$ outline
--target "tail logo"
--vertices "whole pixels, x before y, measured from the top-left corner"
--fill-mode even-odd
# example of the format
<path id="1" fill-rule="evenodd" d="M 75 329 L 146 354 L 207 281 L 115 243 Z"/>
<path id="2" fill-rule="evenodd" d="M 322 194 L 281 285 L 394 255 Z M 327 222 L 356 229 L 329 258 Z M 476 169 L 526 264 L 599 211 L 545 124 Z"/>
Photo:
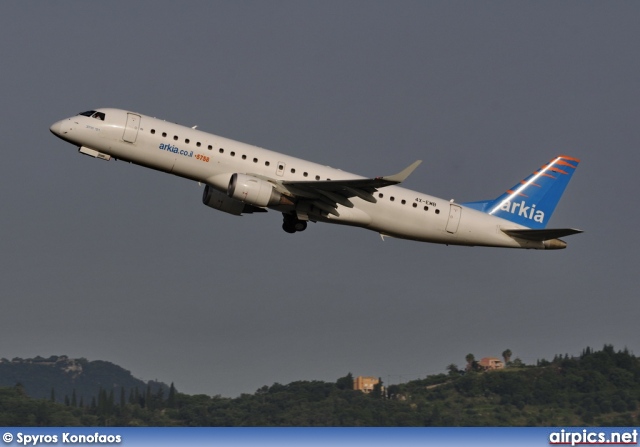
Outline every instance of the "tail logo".
<path id="1" fill-rule="evenodd" d="M 487 201 L 470 202 L 463 204 L 469 207 L 532 229 L 543 229 L 552 215 L 562 195 L 579 163 L 579 159 L 562 155 L 555 158 L 509 189 L 496 199 Z"/>
<path id="2" fill-rule="evenodd" d="M 540 210 L 536 210 L 536 205 L 527 206 L 526 201 L 517 202 L 515 201 L 505 200 L 501 202 L 499 209 L 525 218 L 536 222 L 543 223 L 544 219 L 544 212 Z"/>

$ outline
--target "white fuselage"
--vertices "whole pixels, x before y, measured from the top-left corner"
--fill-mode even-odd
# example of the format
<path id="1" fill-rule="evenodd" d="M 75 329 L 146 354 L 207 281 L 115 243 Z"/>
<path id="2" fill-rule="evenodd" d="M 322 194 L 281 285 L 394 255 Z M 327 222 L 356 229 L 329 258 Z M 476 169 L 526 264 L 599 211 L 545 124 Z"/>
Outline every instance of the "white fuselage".
<path id="1" fill-rule="evenodd" d="M 207 184 L 226 194 L 233 173 L 248 174 L 274 182 L 285 181 L 315 181 L 359 179 L 363 177 L 336 169 L 151 117 L 117 109 L 95 109 L 107 116 L 104 121 L 86 116 L 77 115 L 51 125 L 52 132 L 70 143 L 119 159 Z M 397 186 L 385 186 L 374 193 L 375 204 L 357 197 L 350 198 L 353 207 L 338 205 L 338 215 L 324 215 L 321 221 L 361 227 L 389 236 L 419 241 L 457 245 L 545 249 L 544 242 L 515 239 L 502 232 L 500 228 L 526 228 L 503 219 L 432 196 Z"/>

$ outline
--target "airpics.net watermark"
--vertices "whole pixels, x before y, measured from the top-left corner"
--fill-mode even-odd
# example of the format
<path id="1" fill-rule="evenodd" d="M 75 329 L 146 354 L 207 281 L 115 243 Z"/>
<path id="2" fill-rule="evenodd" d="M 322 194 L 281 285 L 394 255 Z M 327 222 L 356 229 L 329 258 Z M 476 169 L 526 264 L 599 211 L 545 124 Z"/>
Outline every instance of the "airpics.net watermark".
<path id="1" fill-rule="evenodd" d="M 24 446 L 35 446 L 49 444 L 97 444 L 101 445 L 118 444 L 122 442 L 122 435 L 93 433 L 91 434 L 74 434 L 66 432 L 51 434 L 44 434 L 32 435 L 19 432 L 15 434 L 7 432 L 2 435 L 4 443 L 9 444 L 13 443 Z"/>
<path id="2" fill-rule="evenodd" d="M 585 429 L 578 431 L 572 431 L 563 429 L 558 432 L 554 432 L 549 435 L 549 445 L 569 445 L 573 446 L 580 445 L 638 445 L 638 434 L 637 429 L 627 431 L 613 432 L 593 431 Z"/>

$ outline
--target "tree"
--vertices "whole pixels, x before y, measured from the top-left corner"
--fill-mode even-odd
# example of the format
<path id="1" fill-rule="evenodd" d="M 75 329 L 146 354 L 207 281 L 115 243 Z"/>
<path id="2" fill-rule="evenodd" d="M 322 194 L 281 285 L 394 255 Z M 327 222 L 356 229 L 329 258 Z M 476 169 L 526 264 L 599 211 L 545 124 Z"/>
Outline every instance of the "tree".
<path id="1" fill-rule="evenodd" d="M 337 388 L 343 390 L 353 390 L 354 388 L 354 380 L 353 376 L 351 372 L 349 372 L 346 376 L 338 379 L 336 383 Z"/>
<path id="2" fill-rule="evenodd" d="M 371 393 L 371 396 L 378 398 L 383 397 L 384 393 L 383 392 L 383 382 L 381 378 L 379 377 L 378 381 L 375 385 L 374 383 L 373 389 Z"/>
<path id="3" fill-rule="evenodd" d="M 475 361 L 475 356 L 472 354 L 470 353 L 466 355 L 465 359 L 467 362 L 466 370 L 472 370 L 473 366 L 473 364 Z"/>
<path id="4" fill-rule="evenodd" d="M 133 404 L 132 405 L 137 403 L 137 399 L 134 393 L 134 389 L 130 389 L 129 397 L 128 402 L 129 404 Z M 137 391 L 137 388 L 136 389 Z"/>
<path id="5" fill-rule="evenodd" d="M 455 376 L 459 374 L 460 372 L 457 366 L 458 365 L 451 363 L 453 364 L 449 364 L 446 369 L 448 370 L 450 376 Z"/>
<path id="6" fill-rule="evenodd" d="M 519 368 L 525 366 L 523 362 L 522 362 L 520 358 L 516 358 L 512 363 L 512 366 Z"/>
<path id="7" fill-rule="evenodd" d="M 21 396 L 25 396 L 27 395 L 23 384 L 21 382 L 17 382 L 15 386 L 15 389 L 18 395 Z"/>
<path id="8" fill-rule="evenodd" d="M 397 397 L 400 393 L 401 389 L 399 385 L 389 385 L 387 389 L 387 394 L 389 399 L 393 399 Z"/>
<path id="9" fill-rule="evenodd" d="M 505 366 L 509 363 L 512 355 L 512 351 L 510 349 L 506 349 L 502 354 L 504 360 Z"/>
<path id="10" fill-rule="evenodd" d="M 175 408 L 176 406 L 176 391 L 173 381 L 170 386 L 170 388 L 167 403 L 167 407 L 170 408 Z"/>

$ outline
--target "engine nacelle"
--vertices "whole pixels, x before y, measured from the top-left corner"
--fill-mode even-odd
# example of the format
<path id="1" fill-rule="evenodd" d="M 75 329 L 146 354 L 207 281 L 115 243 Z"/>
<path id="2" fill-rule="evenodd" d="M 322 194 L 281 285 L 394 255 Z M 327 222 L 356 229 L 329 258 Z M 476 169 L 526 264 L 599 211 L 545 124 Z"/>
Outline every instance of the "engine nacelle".
<path id="1" fill-rule="evenodd" d="M 206 184 L 202 199 L 203 204 L 218 210 L 235 215 L 240 215 L 244 211 L 246 206 L 244 203 L 234 199 Z"/>
<path id="2" fill-rule="evenodd" d="M 236 173 L 231 176 L 228 188 L 227 193 L 230 198 L 259 207 L 263 207 L 275 205 L 292 205 L 293 203 L 290 199 L 278 192 L 270 182 L 249 175 Z"/>

